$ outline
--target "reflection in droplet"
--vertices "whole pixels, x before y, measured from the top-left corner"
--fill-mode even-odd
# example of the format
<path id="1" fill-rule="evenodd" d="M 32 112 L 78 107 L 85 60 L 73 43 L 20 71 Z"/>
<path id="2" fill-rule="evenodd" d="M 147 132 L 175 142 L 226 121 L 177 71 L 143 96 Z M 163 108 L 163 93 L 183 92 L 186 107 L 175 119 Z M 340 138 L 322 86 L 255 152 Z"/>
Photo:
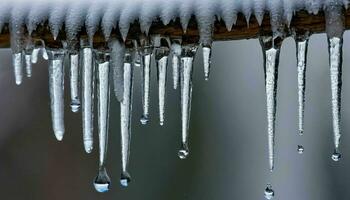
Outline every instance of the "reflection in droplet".
<path id="1" fill-rule="evenodd" d="M 304 150 L 304 147 L 302 145 L 298 145 L 297 150 L 299 154 L 303 154 Z"/>
<path id="2" fill-rule="evenodd" d="M 274 195 L 274 190 L 272 188 L 271 184 L 267 184 L 267 186 L 264 192 L 264 197 L 269 200 L 272 199 L 273 199 Z"/>

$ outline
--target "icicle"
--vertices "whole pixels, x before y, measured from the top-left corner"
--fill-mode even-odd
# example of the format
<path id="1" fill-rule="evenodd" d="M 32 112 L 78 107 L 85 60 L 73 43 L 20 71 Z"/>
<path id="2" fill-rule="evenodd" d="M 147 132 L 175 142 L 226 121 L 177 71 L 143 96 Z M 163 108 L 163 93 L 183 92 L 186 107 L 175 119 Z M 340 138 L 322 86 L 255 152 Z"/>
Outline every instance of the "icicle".
<path id="1" fill-rule="evenodd" d="M 147 124 L 147 123 L 149 119 L 149 111 L 150 91 L 150 86 L 151 66 L 151 62 L 152 48 L 148 46 L 142 49 L 141 55 L 142 75 L 142 97 L 143 113 L 140 120 L 141 124 Z"/>
<path id="2" fill-rule="evenodd" d="M 39 51 L 40 53 L 40 48 L 34 48 L 32 52 L 31 58 L 31 62 L 34 64 L 37 63 L 38 59 Z"/>
<path id="3" fill-rule="evenodd" d="M 167 47 L 161 47 L 156 49 L 155 50 L 155 56 L 157 68 L 158 88 L 159 109 L 159 115 L 160 125 L 162 126 L 164 123 L 165 103 L 166 85 L 167 63 L 169 50 Z"/>
<path id="4" fill-rule="evenodd" d="M 94 89 L 94 68 L 92 62 L 92 49 L 87 45 L 88 41 L 82 40 L 81 41 L 82 50 L 81 48 L 82 55 L 81 53 L 82 59 L 82 113 L 83 135 L 83 139 L 85 151 L 88 153 L 91 153 L 93 148 L 93 111 L 94 103 L 93 105 Z"/>
<path id="5" fill-rule="evenodd" d="M 109 103 L 109 99 L 110 95 L 109 90 L 109 67 L 110 69 L 109 62 L 109 53 L 102 51 L 98 51 L 96 54 L 96 66 L 98 75 L 97 78 L 97 87 L 98 109 L 98 121 L 99 143 L 99 171 L 97 176 L 94 182 L 95 189 L 99 192 L 104 192 L 108 191 L 111 182 L 109 176 L 107 175 L 105 163 L 106 163 L 106 159 L 108 142 L 108 137 Z"/>
<path id="6" fill-rule="evenodd" d="M 78 112 L 80 107 L 79 90 L 79 55 L 76 53 L 72 53 L 74 54 L 70 54 L 70 85 L 71 103 L 70 105 L 72 112 Z"/>
<path id="7" fill-rule="evenodd" d="M 342 52 L 343 36 L 345 20 L 344 17 L 344 11 L 342 5 L 337 3 L 336 1 L 329 1 L 325 8 L 326 30 L 328 40 L 329 60 L 330 70 L 332 102 L 333 131 L 334 137 L 334 145 L 335 149 L 331 159 L 338 162 L 341 157 L 340 153 L 339 148 L 341 133 L 340 125 L 341 115 L 341 94 L 342 78 L 341 80 L 342 72 Z"/>
<path id="8" fill-rule="evenodd" d="M 179 40 L 175 40 L 173 41 L 172 42 L 171 48 L 172 54 L 172 66 L 173 84 L 173 88 L 176 89 L 177 89 L 179 80 L 179 68 L 180 64 L 181 48 L 181 44 L 180 46 L 181 41 Z"/>
<path id="9" fill-rule="evenodd" d="M 48 56 L 47 52 L 45 47 L 41 48 L 41 50 L 43 59 L 48 60 L 49 59 Z"/>
<path id="10" fill-rule="evenodd" d="M 51 104 L 51 113 L 53 130 L 57 140 L 62 141 L 65 130 L 64 123 L 64 63 L 63 65 L 65 53 L 63 50 L 50 50 L 49 55 L 50 59 L 49 60 L 49 84 Z"/>
<path id="11" fill-rule="evenodd" d="M 26 53 L 25 55 L 26 71 L 26 75 L 29 79 L 32 75 L 32 66 L 31 57 L 31 53 Z"/>
<path id="12" fill-rule="evenodd" d="M 20 53 L 16 53 L 12 55 L 13 64 L 14 68 L 15 81 L 17 85 L 20 85 L 22 83 L 23 75 L 23 54 L 21 51 Z"/>
<path id="13" fill-rule="evenodd" d="M 117 99 L 120 103 L 123 99 L 123 93 L 124 89 L 123 82 L 123 73 L 124 75 L 123 68 L 123 63 L 125 51 L 125 47 L 123 43 L 120 42 L 116 39 L 114 38 L 113 37 L 109 43 L 109 47 L 111 50 L 111 61 L 110 65 L 113 70 L 113 78 L 114 92 Z"/>
<path id="14" fill-rule="evenodd" d="M 182 51 L 181 60 L 181 73 L 180 77 L 181 95 L 181 109 L 182 131 L 182 143 L 181 148 L 178 153 L 179 159 L 186 159 L 189 154 L 188 138 L 189 132 L 190 112 L 191 108 L 192 88 L 192 83 L 193 63 L 194 57 L 196 53 L 197 46 L 193 45 L 188 45 L 183 47 Z"/>
<path id="15" fill-rule="evenodd" d="M 274 154 L 275 132 L 275 126 L 276 104 L 277 83 L 278 73 L 279 56 L 280 48 L 280 44 L 275 41 L 270 37 L 260 36 L 260 41 L 262 48 L 264 56 L 264 62 L 265 80 L 267 108 L 268 132 L 268 148 L 269 168 L 272 172 L 274 168 Z"/>
<path id="16" fill-rule="evenodd" d="M 204 68 L 205 80 L 208 81 L 209 79 L 210 70 L 211 60 L 211 45 L 207 45 L 209 46 L 203 46 L 202 50 L 203 52 L 203 60 Z"/>
<path id="17" fill-rule="evenodd" d="M 309 33 L 301 34 L 297 34 L 296 32 L 295 36 L 296 46 L 297 51 L 296 52 L 297 59 L 298 87 L 298 125 L 299 135 L 303 135 L 304 129 L 304 117 L 305 97 L 305 82 L 306 78 L 305 77 L 306 67 L 306 63 L 307 53 L 308 43 Z"/>
<path id="18" fill-rule="evenodd" d="M 123 76 L 124 84 L 123 83 L 124 89 L 124 94 L 123 99 L 120 103 L 121 121 L 121 143 L 122 167 L 122 171 L 120 180 L 120 184 L 125 187 L 127 187 L 129 182 L 130 182 L 131 178 L 128 172 L 129 156 L 130 152 L 131 130 L 131 124 L 132 104 L 132 100 L 133 78 L 133 71 L 132 64 L 133 56 L 129 49 L 125 54 L 124 61 L 124 72 Z"/>

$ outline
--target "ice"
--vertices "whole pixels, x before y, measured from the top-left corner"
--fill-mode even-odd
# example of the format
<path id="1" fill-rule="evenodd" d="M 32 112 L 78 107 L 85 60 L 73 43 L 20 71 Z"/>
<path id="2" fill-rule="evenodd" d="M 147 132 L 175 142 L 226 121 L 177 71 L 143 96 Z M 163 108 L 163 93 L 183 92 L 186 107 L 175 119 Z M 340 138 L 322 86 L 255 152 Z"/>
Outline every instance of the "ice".
<path id="1" fill-rule="evenodd" d="M 181 87 L 181 107 L 182 135 L 182 139 L 181 148 L 178 153 L 179 159 L 184 159 L 188 157 L 189 151 L 188 138 L 189 134 L 189 130 L 190 114 L 191 109 L 192 89 L 192 83 L 193 65 L 193 61 L 197 50 L 197 46 L 193 45 L 188 45 L 183 47 L 181 57 L 181 73 L 180 77 L 181 77 L 180 83 Z"/>
<path id="2" fill-rule="evenodd" d="M 143 112 L 142 116 L 140 120 L 142 124 L 146 124 L 148 122 L 149 118 L 149 109 L 150 93 L 150 89 L 151 63 L 151 57 L 152 49 L 148 47 L 143 49 L 141 55 L 142 75 L 142 98 Z"/>
<path id="3" fill-rule="evenodd" d="M 122 186 L 127 186 L 130 180 L 130 176 L 128 172 L 129 158 L 130 151 L 131 131 L 131 125 L 132 103 L 133 77 L 133 68 L 132 64 L 133 54 L 129 48 L 126 52 L 124 59 L 124 72 L 123 76 L 124 84 L 124 92 L 123 99 L 120 103 L 120 109 L 121 131 L 121 154 L 122 158 L 121 160 L 122 166 L 122 170 L 120 182 Z"/>
<path id="4" fill-rule="evenodd" d="M 94 97 L 93 99 L 94 93 L 94 69 L 92 61 L 92 49 L 84 45 L 81 50 L 82 62 L 82 114 L 83 134 L 84 148 L 87 153 L 91 153 L 93 148 L 93 119 Z"/>
<path id="5" fill-rule="evenodd" d="M 23 75 L 23 53 L 19 52 L 21 53 L 16 53 L 12 55 L 12 59 L 14 70 L 15 81 L 17 85 L 20 85 L 22 83 Z"/>
<path id="6" fill-rule="evenodd" d="M 64 123 L 64 63 L 63 65 L 65 53 L 63 50 L 49 50 L 49 85 L 51 104 L 50 102 L 51 108 L 51 114 L 53 130 L 57 140 L 62 141 L 65 130 Z"/>
<path id="7" fill-rule="evenodd" d="M 268 150 L 269 168 L 272 172 L 274 168 L 274 161 L 275 153 L 274 155 L 275 137 L 275 129 L 276 107 L 276 101 L 278 70 L 279 59 L 280 45 L 279 43 L 275 43 L 271 37 L 260 36 L 260 42 L 263 50 L 264 56 L 264 64 L 265 78 L 266 96 L 267 114 L 267 118 L 268 126 L 267 124 L 268 140 Z"/>
<path id="8" fill-rule="evenodd" d="M 340 122 L 341 118 L 341 102 L 342 72 L 342 53 L 343 35 L 345 22 L 344 17 L 343 9 L 339 2 L 335 1 L 329 1 L 325 9 L 326 25 L 326 32 L 328 40 L 329 61 L 331 85 L 332 107 L 333 129 L 335 154 L 339 155 L 339 156 L 335 156 L 340 158 L 339 147 L 341 134 Z M 337 161 L 338 159 L 332 159 Z"/>
<path id="9" fill-rule="evenodd" d="M 71 100 L 71 104 L 70 104 L 72 112 L 78 112 L 79 108 L 80 108 L 79 89 L 79 54 L 71 54 L 70 57 L 70 90 Z"/>
<path id="10" fill-rule="evenodd" d="M 109 79 L 109 71 L 110 67 L 109 62 L 110 57 L 109 53 L 104 50 L 99 50 L 95 52 L 95 56 L 97 72 L 97 95 L 98 105 L 97 103 L 98 111 L 98 124 L 99 146 L 99 170 L 100 172 L 103 168 L 105 172 L 106 170 L 105 168 L 107 151 L 108 141 L 108 135 L 109 113 L 109 104 L 110 104 L 109 100 L 110 96 Z"/>
<path id="11" fill-rule="evenodd" d="M 159 117 L 160 125 L 164 125 L 165 102 L 166 88 L 167 68 L 168 61 L 169 49 L 168 47 L 159 47 L 155 49 L 155 57 L 157 69 L 158 89 L 159 110 Z"/>
<path id="12" fill-rule="evenodd" d="M 95 34 L 99 27 L 100 22 L 103 16 L 105 8 L 104 4 L 105 5 L 108 1 L 104 0 L 101 0 L 97 1 L 92 1 L 87 11 L 85 23 L 86 31 L 89 37 L 89 40 L 92 42 L 94 34 Z"/>
<path id="13" fill-rule="evenodd" d="M 26 53 L 25 55 L 26 71 L 26 75 L 29 79 L 32 75 L 32 68 L 31 55 L 30 53 Z"/>
<path id="14" fill-rule="evenodd" d="M 172 66 L 173 84 L 173 88 L 176 89 L 177 89 L 179 81 L 179 72 L 180 64 L 181 48 L 180 41 L 178 40 L 174 40 L 176 41 L 173 41 L 171 46 L 172 58 Z"/>
<path id="15" fill-rule="evenodd" d="M 112 39 L 109 43 L 109 47 L 111 50 L 110 57 L 111 55 L 111 62 L 110 64 L 113 71 L 113 77 L 114 93 L 118 101 L 120 102 L 123 100 L 124 92 L 124 80 L 123 82 L 124 76 L 124 62 L 125 48 L 124 44 L 119 41 L 116 39 Z"/>
<path id="16" fill-rule="evenodd" d="M 27 27 L 27 29 L 29 33 L 30 36 L 34 30 L 36 30 L 38 25 L 42 24 L 46 21 L 47 21 L 49 14 L 49 5 L 39 1 L 37 1 L 32 4 L 27 17 L 27 23 L 26 21 Z"/>
<path id="17" fill-rule="evenodd" d="M 299 135 L 303 135 L 304 129 L 304 118 L 305 96 L 305 86 L 306 76 L 305 78 L 306 68 L 307 50 L 308 46 L 309 34 L 308 32 L 304 34 L 295 34 L 296 48 L 297 63 L 298 91 L 298 127 Z"/>
<path id="18" fill-rule="evenodd" d="M 221 0 L 220 4 L 221 14 L 226 26 L 227 30 L 231 31 L 233 24 L 235 24 L 237 19 L 237 13 L 239 12 L 240 2 L 238 1 L 225 0 Z"/>

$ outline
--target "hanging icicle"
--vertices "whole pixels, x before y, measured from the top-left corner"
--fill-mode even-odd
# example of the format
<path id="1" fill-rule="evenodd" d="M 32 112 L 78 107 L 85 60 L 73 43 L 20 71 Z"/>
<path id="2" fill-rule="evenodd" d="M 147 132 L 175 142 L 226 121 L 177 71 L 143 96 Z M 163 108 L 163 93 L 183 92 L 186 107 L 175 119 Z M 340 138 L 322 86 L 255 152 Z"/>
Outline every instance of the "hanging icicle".
<path id="1" fill-rule="evenodd" d="M 70 87 L 71 103 L 70 105 L 72 112 L 78 112 L 80 107 L 79 90 L 79 54 L 77 53 L 72 53 L 69 55 L 70 61 Z"/>
<path id="2" fill-rule="evenodd" d="M 120 109 L 121 115 L 120 113 L 121 127 L 121 149 L 122 161 L 121 159 L 122 166 L 122 170 L 121 174 L 120 183 L 122 186 L 127 187 L 129 182 L 130 182 L 131 178 L 128 171 L 129 159 L 130 150 L 131 132 L 131 125 L 132 103 L 133 77 L 133 67 L 132 63 L 133 57 L 133 49 L 127 49 L 125 54 L 124 61 L 124 73 L 123 78 L 124 82 L 123 87 L 124 85 L 124 94 L 123 99 L 120 103 Z"/>
<path id="3" fill-rule="evenodd" d="M 193 65 L 194 57 L 196 53 L 198 46 L 196 45 L 186 45 L 182 47 L 181 60 L 180 87 L 181 85 L 181 110 L 182 132 L 182 139 L 181 148 L 178 153 L 179 159 L 186 159 L 189 154 L 188 135 L 189 137 L 189 127 L 191 107 L 192 91 L 192 83 Z"/>
<path id="4" fill-rule="evenodd" d="M 179 71 L 180 65 L 181 47 L 181 39 L 175 39 L 177 40 L 172 40 L 171 50 L 172 54 L 172 66 L 173 84 L 173 88 L 176 89 L 177 89 L 179 81 Z"/>
<path id="5" fill-rule="evenodd" d="M 328 40 L 329 60 L 330 71 L 331 85 L 332 107 L 333 128 L 334 140 L 334 152 L 332 156 L 331 156 L 334 161 L 339 161 L 341 157 L 339 148 L 341 133 L 340 123 L 341 117 L 341 91 L 342 81 L 341 77 L 342 73 L 342 49 L 344 26 L 345 22 L 344 17 L 344 13 L 343 6 L 336 1 L 330 1 L 326 6 L 325 10 L 326 26 L 326 32 Z"/>
<path id="6" fill-rule="evenodd" d="M 106 164 L 106 160 L 108 141 L 108 131 L 109 117 L 110 91 L 109 82 L 110 64 L 109 63 L 110 57 L 108 50 L 99 50 L 95 52 L 95 59 L 97 71 L 97 82 L 98 118 L 99 147 L 99 171 L 97 176 L 94 182 L 95 189 L 99 192 L 104 192 L 108 191 L 111 182 L 107 172 L 105 164 Z"/>
<path id="7" fill-rule="evenodd" d="M 82 114 L 83 134 L 83 138 L 84 146 L 86 153 L 91 153 L 93 148 L 93 114 L 94 102 L 93 104 L 94 98 L 94 68 L 92 58 L 92 50 L 89 44 L 87 39 L 81 39 L 82 74 Z"/>
<path id="8" fill-rule="evenodd" d="M 57 140 L 62 141 L 65 130 L 64 123 L 64 63 L 64 58 L 65 54 L 64 50 L 49 50 L 49 86 L 51 103 L 51 114 L 53 130 Z"/>

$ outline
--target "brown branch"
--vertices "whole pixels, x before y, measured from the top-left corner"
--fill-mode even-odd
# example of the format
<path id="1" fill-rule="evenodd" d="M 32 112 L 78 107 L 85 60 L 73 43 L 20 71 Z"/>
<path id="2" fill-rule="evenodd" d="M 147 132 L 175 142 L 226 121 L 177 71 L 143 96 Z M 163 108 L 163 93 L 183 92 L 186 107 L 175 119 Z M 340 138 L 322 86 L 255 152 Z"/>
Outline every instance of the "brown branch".
<path id="1" fill-rule="evenodd" d="M 260 31 L 271 32 L 271 28 L 269 16 L 266 14 L 260 27 L 254 16 L 252 16 L 248 27 L 244 16 L 238 13 L 236 25 L 233 25 L 232 31 L 227 31 L 225 24 L 222 20 L 215 22 L 213 40 L 215 41 L 248 39 L 253 38 L 257 38 L 260 32 Z M 187 42 L 198 42 L 199 36 L 196 20 L 192 17 L 189 23 L 188 28 L 186 33 L 183 33 L 179 19 L 171 22 L 167 25 L 163 25 L 160 20 L 154 20 L 150 29 L 150 34 L 158 34 L 172 38 L 185 38 Z M 325 20 L 324 13 L 320 12 L 316 15 L 310 14 L 305 11 L 299 11 L 294 16 L 290 25 L 290 27 L 300 31 L 309 31 L 312 33 L 321 33 L 325 31 Z M 39 26 L 32 36 L 35 39 L 43 39 L 47 44 L 55 46 L 62 40 L 66 40 L 64 31 L 61 31 L 57 40 L 57 41 L 54 40 L 47 25 Z M 8 24 L 0 35 L 0 48 L 5 48 L 10 46 L 10 38 Z M 128 40 L 138 38 L 141 34 L 139 23 L 137 21 L 131 25 L 127 39 Z M 104 43 L 105 40 L 100 30 L 94 37 L 94 43 Z M 350 29 L 350 11 L 345 11 L 345 29 Z M 120 35 L 118 28 L 112 31 L 112 35 L 119 37 Z M 84 28 L 78 35 L 86 35 Z"/>

